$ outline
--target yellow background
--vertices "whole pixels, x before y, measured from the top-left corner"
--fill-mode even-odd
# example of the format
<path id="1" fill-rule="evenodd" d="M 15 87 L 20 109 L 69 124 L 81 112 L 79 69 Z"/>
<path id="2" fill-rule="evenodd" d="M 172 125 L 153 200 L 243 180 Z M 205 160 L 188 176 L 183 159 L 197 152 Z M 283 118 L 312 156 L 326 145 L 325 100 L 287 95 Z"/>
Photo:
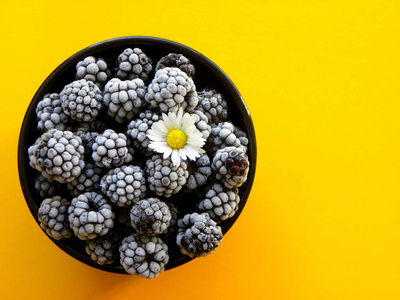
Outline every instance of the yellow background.
<path id="1" fill-rule="evenodd" d="M 0 12 L 1 40 L 0 177 L 0 299 L 319 299 L 400 299 L 400 45 L 400 1 L 322 1 L 146 1 L 2 1 Z M 35 92 L 48 75 L 69 56 L 90 45 L 106 39 L 130 35 L 144 35 L 160 37 L 186 44 L 207 56 L 222 68 L 239 88 L 252 115 L 258 139 L 258 165 L 253 190 L 242 214 L 215 253 L 164 273 L 154 280 L 99 271 L 74 260 L 59 249 L 46 237 L 31 216 L 20 189 L 17 168 L 17 144 L 20 127 L 27 107 Z"/>

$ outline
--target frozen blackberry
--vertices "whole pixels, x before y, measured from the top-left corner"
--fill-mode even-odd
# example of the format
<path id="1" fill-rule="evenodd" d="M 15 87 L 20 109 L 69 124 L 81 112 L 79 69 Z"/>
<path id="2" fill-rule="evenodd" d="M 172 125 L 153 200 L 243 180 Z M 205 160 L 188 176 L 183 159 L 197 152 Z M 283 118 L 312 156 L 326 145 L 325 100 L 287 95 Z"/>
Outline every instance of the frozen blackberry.
<path id="1" fill-rule="evenodd" d="M 189 176 L 185 187 L 185 191 L 191 191 L 205 184 L 212 173 L 211 162 L 207 154 L 203 153 L 194 161 L 190 162 L 188 168 Z"/>
<path id="2" fill-rule="evenodd" d="M 168 67 L 176 67 L 187 74 L 188 76 L 193 77 L 195 72 L 195 69 L 188 58 L 181 54 L 173 53 L 169 53 L 168 55 L 161 58 L 158 62 L 156 66 L 156 71 Z"/>
<path id="3" fill-rule="evenodd" d="M 50 130 L 42 134 L 28 150 L 28 153 L 31 167 L 41 172 L 44 177 L 53 179 L 61 183 L 70 182 L 79 176 L 85 164 L 83 158 L 84 148 L 81 139 L 69 131 L 60 131 L 56 129 L 50 129 Z"/>
<path id="4" fill-rule="evenodd" d="M 101 133 L 106 129 L 107 129 L 107 125 L 101 121 L 99 120 L 95 120 L 95 121 L 87 123 L 84 122 L 80 123 L 79 124 L 79 125 L 75 127 L 74 131 L 88 132 L 92 132 Z"/>
<path id="5" fill-rule="evenodd" d="M 169 209 L 171 216 L 170 224 L 160 235 L 161 239 L 166 243 L 175 242 L 177 230 L 178 212 L 178 208 L 172 202 L 168 202 L 167 205 Z"/>
<path id="6" fill-rule="evenodd" d="M 63 198 L 60 196 L 56 196 L 44 199 L 41 204 L 38 210 L 38 218 L 41 228 L 43 228 L 49 236 L 57 240 L 71 237 L 73 234 L 71 229 L 68 223 L 68 210 L 70 203 L 67 199 Z"/>
<path id="7" fill-rule="evenodd" d="M 101 188 L 102 192 L 108 196 L 113 203 L 120 207 L 130 207 L 136 202 L 144 198 L 147 190 L 146 181 L 143 170 L 139 166 L 126 165 L 110 170 L 101 180 Z"/>
<path id="8" fill-rule="evenodd" d="M 210 124 L 217 124 L 226 121 L 228 117 L 228 109 L 227 102 L 222 94 L 213 89 L 205 88 L 198 92 L 198 104 L 197 109 L 203 112 L 208 117 Z"/>
<path id="9" fill-rule="evenodd" d="M 132 138 L 134 147 L 147 156 L 150 156 L 155 153 L 148 146 L 150 142 L 147 136 L 148 131 L 154 123 L 160 120 L 160 116 L 157 114 L 149 110 L 143 111 L 145 112 L 140 113 L 137 119 L 131 121 L 128 126 L 127 131 L 127 135 Z"/>
<path id="10" fill-rule="evenodd" d="M 60 98 L 62 102 L 62 106 L 64 113 L 68 115 L 71 119 L 76 120 L 80 122 L 93 122 L 99 113 L 103 106 L 103 96 L 101 91 L 97 85 L 90 81 L 84 79 L 80 79 L 73 82 L 69 84 L 64 87 L 60 94 Z"/>
<path id="11" fill-rule="evenodd" d="M 170 112 L 176 112 L 181 107 L 188 112 L 193 110 L 198 105 L 198 99 L 195 85 L 192 79 L 184 72 L 177 68 L 171 67 L 173 68 L 167 67 L 157 71 L 154 78 L 150 84 L 149 84 L 147 93 L 145 97 L 146 102 L 149 103 L 152 108 L 158 109 L 165 113 Z"/>
<path id="12" fill-rule="evenodd" d="M 204 139 L 207 140 L 210 135 L 211 131 L 211 127 L 208 122 L 208 118 L 202 111 L 198 110 L 194 110 L 190 113 L 195 116 L 195 125 L 198 130 L 202 133 Z"/>
<path id="13" fill-rule="evenodd" d="M 159 276 L 165 269 L 165 265 L 169 262 L 168 247 L 159 237 L 155 236 L 150 237 L 150 236 L 141 235 L 136 233 L 124 238 L 119 249 L 120 255 L 120 262 L 127 273 L 141 276 L 142 277 L 150 279 Z"/>
<path id="14" fill-rule="evenodd" d="M 51 178 L 47 178 L 42 175 L 42 173 L 39 173 L 36 178 L 35 181 L 35 188 L 38 193 L 41 197 L 42 198 L 50 198 L 54 196 L 59 193 L 62 188 L 62 184 L 56 181 Z"/>
<path id="15" fill-rule="evenodd" d="M 127 137 L 122 133 L 117 133 L 111 129 L 106 129 L 103 133 L 97 136 L 92 146 L 92 157 L 96 164 L 100 167 L 105 167 L 110 168 L 114 166 L 119 166 L 125 163 L 129 163 L 133 158 L 129 148 L 129 141 Z"/>
<path id="16" fill-rule="evenodd" d="M 90 163 L 86 163 L 80 175 L 70 182 L 68 182 L 67 187 L 73 197 L 77 197 L 81 194 L 88 192 L 100 192 L 100 181 L 102 174 L 102 169 Z"/>
<path id="17" fill-rule="evenodd" d="M 111 206 L 108 202 L 102 195 L 95 192 L 87 192 L 76 197 L 74 197 L 68 210 L 68 218 L 70 226 L 73 229 L 75 236 L 82 240 L 94 239 L 95 237 L 106 235 L 114 225 L 114 213 Z"/>
<path id="18" fill-rule="evenodd" d="M 238 188 L 228 189 L 219 183 L 215 183 L 206 190 L 204 198 L 198 203 L 198 210 L 201 212 L 207 212 L 213 220 L 217 222 L 218 224 L 225 220 L 234 216 L 239 207 L 240 197 L 238 194 Z"/>
<path id="19" fill-rule="evenodd" d="M 245 153 L 247 150 L 248 140 L 244 131 L 230 122 L 223 122 L 212 126 L 212 127 L 210 136 L 208 140 L 208 148 L 210 153 L 213 154 L 220 149 L 231 146 L 234 147 L 242 148 Z"/>
<path id="20" fill-rule="evenodd" d="M 104 87 L 103 86 L 111 76 L 111 72 L 108 67 L 106 61 L 102 58 L 96 58 L 93 56 L 88 56 L 81 61 L 77 63 L 76 68 L 76 79 L 84 79 L 92 82 L 96 84 L 100 88 Z"/>
<path id="21" fill-rule="evenodd" d="M 203 257 L 214 252 L 216 248 L 218 248 L 223 237 L 221 227 L 217 225 L 215 221 L 213 221 L 207 213 L 194 213 L 190 214 L 186 214 L 183 218 L 178 220 L 178 233 L 176 239 L 176 241 L 180 249 L 181 253 L 189 256 L 193 258 L 198 257 Z"/>
<path id="22" fill-rule="evenodd" d="M 119 234 L 113 232 L 109 232 L 109 233 L 103 236 L 96 237 L 96 238 L 91 240 L 87 240 L 85 248 L 86 252 L 91 258 L 95 262 L 100 265 L 110 264 L 114 263 L 114 261 L 118 260 L 119 254 L 119 244 L 121 238 Z"/>
<path id="23" fill-rule="evenodd" d="M 245 153 L 242 148 L 230 147 L 218 150 L 215 155 L 211 166 L 216 175 L 216 179 L 221 181 L 227 188 L 240 187 L 247 179 L 249 168 L 249 162 L 248 157 Z"/>
<path id="24" fill-rule="evenodd" d="M 42 100 L 37 104 L 36 109 L 36 114 L 38 123 L 37 128 L 43 132 L 54 128 L 60 130 L 71 130 L 71 126 L 69 125 L 70 119 L 68 115 L 64 113 L 61 103 L 62 103 L 59 94 L 55 93 L 46 94 Z"/>
<path id="25" fill-rule="evenodd" d="M 127 48 L 118 56 L 117 61 L 118 65 L 117 69 L 116 76 L 122 80 L 129 79 L 129 80 L 139 78 L 146 82 L 148 78 L 148 74 L 152 71 L 152 59 L 145 54 L 140 48 Z"/>
<path id="26" fill-rule="evenodd" d="M 145 103 L 144 100 L 145 93 L 147 92 L 147 87 L 145 87 L 144 82 L 139 78 L 122 81 L 118 78 L 113 78 L 105 84 L 104 93 L 104 103 L 108 108 L 108 115 L 114 118 L 119 123 L 130 121 L 140 112 Z"/>
<path id="27" fill-rule="evenodd" d="M 183 159 L 178 167 L 173 164 L 170 157 L 163 159 L 162 155 L 156 154 L 146 161 L 146 166 L 145 171 L 148 176 L 147 178 L 149 185 L 150 190 L 154 191 L 159 196 L 169 197 L 173 194 L 178 193 L 186 183 L 189 173 L 187 169 L 187 163 Z"/>
<path id="28" fill-rule="evenodd" d="M 171 218 L 171 214 L 168 207 L 166 203 L 156 198 L 148 198 L 139 201 L 133 205 L 130 214 L 131 223 L 133 228 L 140 234 L 151 236 L 160 234 L 167 229 L 170 224 Z"/>

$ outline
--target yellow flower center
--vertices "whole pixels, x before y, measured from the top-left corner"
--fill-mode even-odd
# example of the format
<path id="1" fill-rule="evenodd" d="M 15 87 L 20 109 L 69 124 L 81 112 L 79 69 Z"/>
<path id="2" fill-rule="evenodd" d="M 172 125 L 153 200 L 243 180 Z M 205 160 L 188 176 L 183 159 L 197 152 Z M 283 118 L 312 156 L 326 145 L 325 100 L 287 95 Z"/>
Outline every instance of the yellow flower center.
<path id="1" fill-rule="evenodd" d="M 177 150 L 183 148 L 186 144 L 187 140 L 187 136 L 186 135 L 182 130 L 175 128 L 168 133 L 167 138 L 167 143 L 172 149 Z"/>

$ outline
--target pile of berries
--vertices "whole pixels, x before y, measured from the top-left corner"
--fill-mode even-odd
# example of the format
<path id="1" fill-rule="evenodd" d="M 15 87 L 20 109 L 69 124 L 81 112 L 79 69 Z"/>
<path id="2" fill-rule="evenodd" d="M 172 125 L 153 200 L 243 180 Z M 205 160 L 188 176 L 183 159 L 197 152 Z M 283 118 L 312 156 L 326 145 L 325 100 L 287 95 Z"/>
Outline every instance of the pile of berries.
<path id="1" fill-rule="evenodd" d="M 197 90 L 196 68 L 187 57 L 179 53 L 167 53 L 161 58 L 148 57 L 144 50 L 137 48 L 127 48 L 116 54 L 113 64 L 100 57 L 89 56 L 77 63 L 75 76 L 59 91 L 49 91 L 36 106 L 37 127 L 40 134 L 27 151 L 31 167 L 38 171 L 35 188 L 41 201 L 37 212 L 40 225 L 52 239 L 74 238 L 83 243 L 82 247 L 89 257 L 100 265 L 121 265 L 127 273 L 147 278 L 154 278 L 164 271 L 170 259 L 169 249 L 179 249 L 181 254 L 193 258 L 209 255 L 218 248 L 223 237 L 222 225 L 238 211 L 240 199 L 239 188 L 246 181 L 250 166 L 247 154 L 248 140 L 245 132 L 229 120 L 228 101 L 215 87 L 211 86 Z M 177 166 L 170 158 L 154 151 L 149 146 L 148 132 L 156 122 L 163 118 L 163 114 L 174 113 L 181 109 L 194 117 L 194 125 L 202 135 L 205 142 L 202 150 L 195 160 L 182 159 Z"/>

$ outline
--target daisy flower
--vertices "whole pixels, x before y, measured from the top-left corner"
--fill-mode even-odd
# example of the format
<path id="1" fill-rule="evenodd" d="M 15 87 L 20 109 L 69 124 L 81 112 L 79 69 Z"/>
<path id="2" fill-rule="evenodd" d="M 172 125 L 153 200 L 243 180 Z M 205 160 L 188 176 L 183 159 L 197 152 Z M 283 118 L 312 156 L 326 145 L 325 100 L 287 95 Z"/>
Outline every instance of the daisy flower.
<path id="1" fill-rule="evenodd" d="M 147 136 L 150 140 L 149 146 L 154 152 L 163 153 L 163 158 L 165 159 L 171 156 L 171 161 L 175 166 L 179 166 L 181 161 L 188 159 L 194 160 L 201 155 L 200 154 L 205 152 L 202 148 L 206 141 L 203 137 L 202 133 L 195 127 L 195 117 L 188 113 L 183 113 L 182 107 L 176 112 L 169 112 L 167 116 L 164 112 L 162 115 L 162 119 L 157 122 L 153 123 L 152 127 L 148 130 Z"/>

